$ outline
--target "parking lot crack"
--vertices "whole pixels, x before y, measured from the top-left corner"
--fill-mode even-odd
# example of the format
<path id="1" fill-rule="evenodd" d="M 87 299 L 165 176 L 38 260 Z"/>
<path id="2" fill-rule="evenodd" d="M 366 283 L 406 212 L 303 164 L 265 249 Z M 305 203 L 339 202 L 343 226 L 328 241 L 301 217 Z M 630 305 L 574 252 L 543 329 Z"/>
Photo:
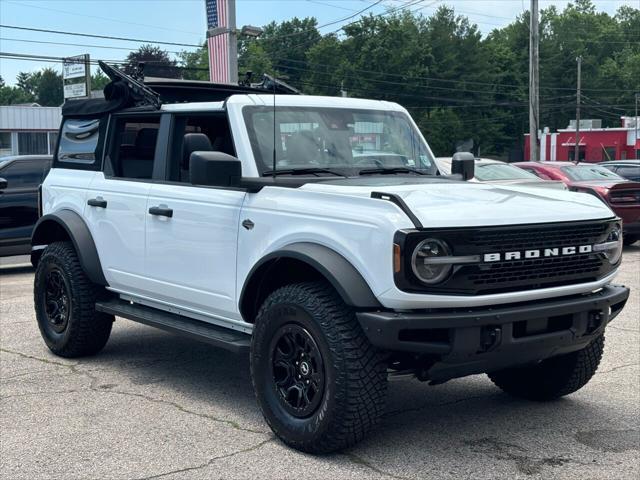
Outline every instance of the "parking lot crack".
<path id="1" fill-rule="evenodd" d="M 596 372 L 596 374 L 603 374 L 610 373 L 617 370 L 621 369 L 640 365 L 637 361 L 633 363 L 625 364 L 610 368 L 611 369 Z"/>
<path id="2" fill-rule="evenodd" d="M 99 387 L 92 386 L 91 390 L 101 393 L 120 395 L 143 399 L 150 402 L 170 406 L 185 414 L 192 415 L 212 421 L 225 424 L 237 430 L 250 433 L 261 434 L 266 434 L 266 431 L 252 429 L 243 427 L 235 421 L 223 419 L 212 415 L 191 410 L 188 409 L 176 402 L 156 398 L 143 394 L 111 389 L 103 389 Z"/>
<path id="3" fill-rule="evenodd" d="M 273 440 L 273 437 L 262 441 L 247 448 L 238 450 L 230 453 L 213 457 L 206 462 L 202 464 L 190 467 L 187 467 L 170 471 L 150 476 L 136 478 L 132 480 L 150 480 L 165 477 L 171 475 L 176 475 L 191 471 L 200 470 L 209 467 L 217 461 L 223 459 L 234 457 L 234 456 L 255 451 Z"/>
<path id="4" fill-rule="evenodd" d="M 60 362 L 30 355 L 20 352 L 3 348 L 0 348 L 0 352 L 2 352 L 19 356 L 23 358 L 34 360 L 48 364 L 59 366 L 67 368 L 70 368 L 74 366 L 74 364 L 67 364 Z"/>
<path id="5" fill-rule="evenodd" d="M 348 458 L 351 462 L 369 469 L 378 474 L 386 477 L 403 480 L 408 480 L 408 477 L 399 476 L 382 470 L 361 457 L 353 453 L 344 453 L 343 455 Z"/>
<path id="6" fill-rule="evenodd" d="M 420 406 L 412 408 L 394 410 L 388 412 L 383 415 L 384 418 L 389 418 L 393 417 L 407 413 L 417 412 L 427 408 L 435 408 L 452 405 L 476 399 L 485 398 L 487 395 L 479 395 L 475 396 L 471 396 L 451 401 L 433 404 L 433 403 L 424 404 Z"/>

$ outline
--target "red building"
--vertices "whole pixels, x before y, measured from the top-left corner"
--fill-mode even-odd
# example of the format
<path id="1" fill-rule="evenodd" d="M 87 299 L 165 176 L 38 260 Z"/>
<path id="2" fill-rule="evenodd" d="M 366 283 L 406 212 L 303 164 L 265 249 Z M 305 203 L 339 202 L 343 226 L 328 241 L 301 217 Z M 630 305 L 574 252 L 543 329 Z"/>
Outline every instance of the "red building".
<path id="1" fill-rule="evenodd" d="M 640 151 L 640 124 L 636 130 L 636 122 L 640 122 L 640 117 L 621 117 L 621 127 L 615 128 L 601 128 L 601 120 L 584 120 L 580 122 L 579 160 L 593 163 L 610 160 L 633 159 L 637 157 L 634 148 Z M 540 137 L 540 161 L 573 161 L 575 157 L 576 135 L 574 120 L 567 129 L 561 129 L 552 134 L 547 127 Z M 524 160 L 529 161 L 529 147 L 530 137 L 527 133 L 525 139 Z"/>

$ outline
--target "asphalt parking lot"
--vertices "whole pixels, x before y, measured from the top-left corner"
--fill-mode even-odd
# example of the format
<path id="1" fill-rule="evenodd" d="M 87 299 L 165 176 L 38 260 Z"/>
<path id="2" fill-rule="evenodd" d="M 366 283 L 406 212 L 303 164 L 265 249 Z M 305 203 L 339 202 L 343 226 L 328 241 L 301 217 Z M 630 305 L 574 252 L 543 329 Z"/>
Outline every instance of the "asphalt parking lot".
<path id="1" fill-rule="evenodd" d="M 594 379 L 581 391 L 557 402 L 540 404 L 517 400 L 501 393 L 485 376 L 468 377 L 434 387 L 407 378 L 390 383 L 388 410 L 382 425 L 367 440 L 347 452 L 319 457 L 305 455 L 285 447 L 271 434 L 256 405 L 249 380 L 248 359 L 124 320 L 118 320 L 105 350 L 96 357 L 70 361 L 51 355 L 39 337 L 32 306 L 32 268 L 20 264 L 25 258 L 0 261 L 0 477 L 6 479 L 69 479 L 332 478 L 510 478 L 640 478 L 640 246 L 625 248 L 625 259 L 617 282 L 633 287 L 627 308 L 607 329 L 605 356 Z"/>

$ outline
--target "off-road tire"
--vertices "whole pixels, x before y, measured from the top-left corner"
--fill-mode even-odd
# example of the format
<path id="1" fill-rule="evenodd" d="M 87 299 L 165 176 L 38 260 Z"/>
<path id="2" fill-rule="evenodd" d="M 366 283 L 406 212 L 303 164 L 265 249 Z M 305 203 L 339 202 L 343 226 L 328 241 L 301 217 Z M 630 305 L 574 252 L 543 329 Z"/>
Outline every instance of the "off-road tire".
<path id="1" fill-rule="evenodd" d="M 537 401 L 546 401 L 553 400 L 577 391 L 589 382 L 595 373 L 602 357 L 604 346 L 604 333 L 590 342 L 586 347 L 581 350 L 548 359 L 534 366 L 507 369 L 487 374 L 493 383 L 506 392 L 514 396 Z"/>
<path id="2" fill-rule="evenodd" d="M 256 397 L 265 419 L 276 435 L 286 444 L 296 449 L 311 453 L 326 453 L 346 448 L 360 441 L 379 421 L 385 409 L 387 381 L 385 355 L 369 343 L 356 318 L 353 309 L 347 306 L 333 288 L 324 282 L 290 284 L 270 294 L 259 310 L 254 327 L 251 348 L 251 376 Z M 278 392 L 272 362 L 273 342 L 277 340 L 277 332 L 292 326 L 301 326 L 311 335 L 320 352 L 324 367 L 325 387 L 316 410 L 303 419 L 288 413 Z"/>
<path id="3" fill-rule="evenodd" d="M 81 267 L 76 251 L 70 242 L 55 242 L 46 247 L 38 263 L 34 280 L 34 301 L 37 321 L 42 336 L 48 348 L 55 354 L 62 357 L 76 357 L 96 354 L 104 347 L 110 335 L 114 317 L 95 310 L 95 302 L 105 290 L 91 282 Z M 67 306 L 65 310 L 68 314 L 65 324 L 55 329 L 47 311 L 47 276 L 53 271 L 62 278 L 67 294 Z"/>

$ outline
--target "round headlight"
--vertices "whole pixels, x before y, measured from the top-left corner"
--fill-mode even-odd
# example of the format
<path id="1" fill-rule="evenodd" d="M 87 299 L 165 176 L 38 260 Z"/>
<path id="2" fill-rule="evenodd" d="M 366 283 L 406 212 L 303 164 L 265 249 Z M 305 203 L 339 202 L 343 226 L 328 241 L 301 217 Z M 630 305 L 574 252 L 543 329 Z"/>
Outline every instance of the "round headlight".
<path id="1" fill-rule="evenodd" d="M 622 254 L 623 246 L 623 239 L 622 230 L 620 225 L 616 224 L 609 233 L 605 243 L 611 243 L 611 247 L 603 252 L 611 264 L 615 264 L 619 261 Z"/>
<path id="2" fill-rule="evenodd" d="M 442 282 L 449 274 L 452 268 L 452 264 L 437 260 L 441 257 L 447 257 L 451 255 L 448 246 L 442 241 L 430 238 L 419 243 L 415 249 L 412 258 L 412 268 L 414 273 L 419 280 L 427 284 L 434 284 Z"/>

